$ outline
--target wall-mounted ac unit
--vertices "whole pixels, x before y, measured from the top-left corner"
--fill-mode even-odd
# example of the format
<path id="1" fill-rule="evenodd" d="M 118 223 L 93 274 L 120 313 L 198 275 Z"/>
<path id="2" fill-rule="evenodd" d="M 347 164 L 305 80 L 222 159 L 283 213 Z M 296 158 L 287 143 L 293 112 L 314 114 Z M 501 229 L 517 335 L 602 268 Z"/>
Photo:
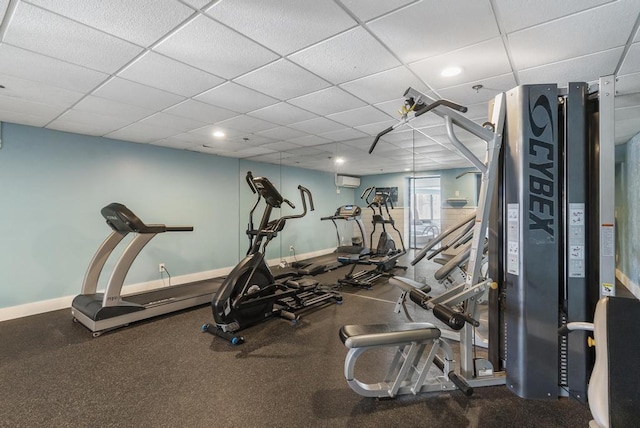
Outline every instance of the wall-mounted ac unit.
<path id="1" fill-rule="evenodd" d="M 356 177 L 349 176 L 343 175 L 336 175 L 336 186 L 340 187 L 355 188 L 359 187 L 360 185 L 360 178 Z"/>

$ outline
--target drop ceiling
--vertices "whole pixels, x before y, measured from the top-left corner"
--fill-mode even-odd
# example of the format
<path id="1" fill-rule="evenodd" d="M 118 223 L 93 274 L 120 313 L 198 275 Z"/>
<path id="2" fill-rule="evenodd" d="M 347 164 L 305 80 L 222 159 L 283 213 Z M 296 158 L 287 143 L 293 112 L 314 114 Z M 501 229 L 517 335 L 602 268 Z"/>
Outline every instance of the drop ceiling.
<path id="1" fill-rule="evenodd" d="M 431 170 L 470 166 L 445 146 L 446 134 L 438 118 L 423 117 L 420 125 L 430 138 L 401 129 L 386 136 L 372 156 L 366 153 L 375 135 L 396 121 L 403 91 L 410 86 L 437 98 L 446 98 L 469 107 L 468 117 L 481 123 L 486 120 L 488 99 L 519 84 L 582 81 L 596 83 L 601 76 L 616 75 L 616 143 L 623 143 L 640 131 L 640 0 L 460 0 L 456 1 L 362 0 L 102 0 L 0 0 L 0 89 L 0 121 L 217 155 L 357 175 L 414 170 Z M 461 66 L 462 74 L 443 78 L 443 68 Z M 466 139 L 476 153 L 482 152 L 482 144 Z M 224 131 L 225 138 L 213 138 L 214 131 Z M 346 162 L 338 167 L 334 161 L 339 156 Z"/>

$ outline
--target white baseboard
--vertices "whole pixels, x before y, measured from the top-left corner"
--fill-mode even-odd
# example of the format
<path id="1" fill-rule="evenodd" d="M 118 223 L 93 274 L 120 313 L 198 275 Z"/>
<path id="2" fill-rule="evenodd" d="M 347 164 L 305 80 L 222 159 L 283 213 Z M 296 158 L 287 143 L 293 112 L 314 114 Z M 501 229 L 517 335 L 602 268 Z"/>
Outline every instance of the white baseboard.
<path id="1" fill-rule="evenodd" d="M 618 269 L 616 269 L 616 278 L 633 294 L 636 298 L 640 299 L 640 286 L 636 284 L 623 273 Z"/>
<path id="2" fill-rule="evenodd" d="M 24 317 L 67 308 L 70 308 L 75 295 L 61 297 L 4 308 L 0 308 L 0 322 Z M 171 285 L 178 285 L 203 280 L 224 276 L 230 273 L 233 267 L 226 267 L 217 269 L 178 276 L 171 278 Z M 122 291 L 122 295 L 126 295 L 160 288 L 169 284 L 166 278 L 165 281 L 159 280 L 155 280 L 141 283 L 125 285 Z M 332 248 L 298 255 L 295 259 L 304 259 L 321 256 L 336 250 Z M 288 263 L 294 262 L 294 257 L 286 257 L 282 259 L 268 260 L 269 265 L 278 265 L 283 259 Z"/>

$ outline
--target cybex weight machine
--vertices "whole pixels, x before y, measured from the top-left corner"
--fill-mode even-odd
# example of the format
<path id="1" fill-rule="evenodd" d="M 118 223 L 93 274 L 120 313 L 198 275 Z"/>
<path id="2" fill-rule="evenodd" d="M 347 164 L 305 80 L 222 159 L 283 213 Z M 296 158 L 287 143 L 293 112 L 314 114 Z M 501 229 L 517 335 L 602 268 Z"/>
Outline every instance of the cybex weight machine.
<path id="1" fill-rule="evenodd" d="M 599 91 L 590 91 L 586 83 L 570 83 L 565 90 L 553 85 L 525 85 L 496 96 L 490 106 L 490 122 L 481 126 L 458 114 L 465 109 L 446 100 L 435 101 L 410 88 L 405 94 L 406 102 L 400 122 L 379 134 L 370 151 L 383 135 L 429 111 L 443 117 L 450 143 L 481 172 L 482 178 L 477 214 L 474 226 L 467 281 L 433 298 L 422 285 L 408 279 L 393 278 L 389 281 L 400 287 L 403 293 L 453 329 L 460 329 L 460 367 L 456 370 L 451 362 L 438 378 L 425 374 L 431 366 L 440 367 L 449 356 L 446 352 L 438 358 L 429 349 L 442 349 L 439 328 L 411 323 L 389 326 L 345 326 L 341 331 L 342 342 L 350 349 L 345 362 L 345 377 L 354 390 L 365 395 L 392 396 L 399 394 L 457 387 L 468 393 L 470 387 L 505 383 L 514 393 L 524 398 L 553 399 L 567 394 L 584 401 L 592 362 L 584 332 L 560 337 L 557 329 L 570 321 L 592 321 L 597 298 L 615 293 L 613 194 L 613 106 L 614 84 L 612 76 L 600 79 Z M 395 346 L 398 350 L 389 370 L 390 376 L 379 384 L 365 385 L 353 377 L 356 360 L 367 348 Z M 487 360 L 473 358 L 473 330 L 476 323 L 476 297 L 489 288 L 489 354 Z M 457 126 L 488 142 L 485 161 L 480 161 L 455 136 Z M 489 241 L 489 278 L 480 277 L 480 258 L 485 238 Z M 412 264 L 416 263 L 426 254 L 419 252 Z"/>

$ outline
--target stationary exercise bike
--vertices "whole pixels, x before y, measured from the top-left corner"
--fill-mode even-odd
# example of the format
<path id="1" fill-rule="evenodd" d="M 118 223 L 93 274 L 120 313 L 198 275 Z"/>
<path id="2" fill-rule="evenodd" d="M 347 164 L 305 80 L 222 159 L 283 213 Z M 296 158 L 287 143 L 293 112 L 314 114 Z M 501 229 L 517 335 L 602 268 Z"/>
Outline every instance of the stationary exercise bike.
<path id="1" fill-rule="evenodd" d="M 312 195 L 308 189 L 299 184 L 298 188 L 302 202 L 302 213 L 270 220 L 272 209 L 281 207 L 284 202 L 295 210 L 295 205 L 283 197 L 266 177 L 253 177 L 252 172 L 247 172 L 246 180 L 253 193 L 259 196 L 251 211 L 247 233 L 250 243 L 247 254 L 227 277 L 212 299 L 212 308 L 214 323 L 203 325 L 202 330 L 225 339 L 236 345 L 244 342 L 244 338 L 234 333 L 275 316 L 295 321 L 299 318 L 298 312 L 309 307 L 327 303 L 331 300 L 338 302 L 342 301 L 341 293 L 320 285 L 316 280 L 309 278 L 298 278 L 276 281 L 265 260 L 266 246 L 285 226 L 287 220 L 305 217 L 307 210 L 307 198 L 310 210 L 314 210 Z M 254 230 L 253 215 L 261 200 L 265 201 L 265 208 L 259 227 Z"/>

